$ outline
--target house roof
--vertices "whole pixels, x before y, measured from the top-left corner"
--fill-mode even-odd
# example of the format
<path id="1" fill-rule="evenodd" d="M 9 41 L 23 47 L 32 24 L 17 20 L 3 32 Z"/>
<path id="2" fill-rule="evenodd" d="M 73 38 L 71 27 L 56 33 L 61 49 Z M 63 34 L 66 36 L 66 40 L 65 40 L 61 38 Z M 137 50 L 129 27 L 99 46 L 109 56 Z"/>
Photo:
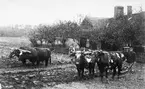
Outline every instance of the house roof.
<path id="1" fill-rule="evenodd" d="M 114 19 L 116 18 L 106 18 L 92 17 L 86 16 L 82 22 L 82 26 L 84 26 L 84 29 L 90 29 L 87 27 L 90 27 L 96 29 L 104 28 L 109 27 L 109 25 L 117 23 L 119 23 L 122 21 L 118 20 Z M 131 14 L 133 15 L 130 17 L 129 17 L 126 15 L 123 16 L 123 19 L 127 19 L 129 21 L 133 21 L 131 22 L 135 21 L 136 18 L 139 17 L 140 14 L 144 20 L 145 18 L 145 11 L 142 12 L 138 13 Z"/>
<path id="2" fill-rule="evenodd" d="M 102 28 L 107 25 L 108 19 L 109 18 L 104 18 L 92 17 L 88 17 L 88 15 L 85 19 L 91 24 L 92 24 L 93 27 L 98 29 L 101 28 Z"/>

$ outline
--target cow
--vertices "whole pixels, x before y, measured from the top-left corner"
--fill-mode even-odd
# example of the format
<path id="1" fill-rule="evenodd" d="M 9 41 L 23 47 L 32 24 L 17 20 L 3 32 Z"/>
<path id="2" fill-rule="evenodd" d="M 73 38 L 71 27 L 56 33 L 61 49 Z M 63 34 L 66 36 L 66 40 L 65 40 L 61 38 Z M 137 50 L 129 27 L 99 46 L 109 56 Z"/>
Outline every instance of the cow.
<path id="1" fill-rule="evenodd" d="M 38 66 L 40 64 L 38 63 L 45 61 L 45 66 L 49 65 L 48 64 L 48 60 L 51 65 L 51 53 L 50 49 L 46 48 L 42 48 L 28 47 L 21 47 L 16 49 L 15 49 L 11 52 L 9 57 L 12 58 L 12 57 L 17 56 L 18 58 L 18 60 L 22 61 L 23 64 L 26 64 L 26 62 L 27 59 L 34 65 L 36 62 Z"/>
<path id="2" fill-rule="evenodd" d="M 84 69 L 88 69 L 89 70 L 89 74 L 92 78 L 94 74 L 95 61 L 95 57 L 93 56 L 91 52 L 80 51 L 76 51 L 74 55 L 75 57 L 73 61 L 72 59 L 73 62 L 76 66 L 78 73 L 79 78 L 83 78 L 84 76 Z"/>
<path id="3" fill-rule="evenodd" d="M 35 65 L 37 61 L 38 59 L 39 61 L 38 57 L 38 53 L 37 50 L 33 47 L 20 47 L 19 49 L 21 50 L 22 49 L 27 51 L 20 51 L 19 58 L 20 62 L 21 60 L 23 64 L 26 64 L 26 60 L 28 60 L 33 64 L 31 65 Z"/>
<path id="4" fill-rule="evenodd" d="M 98 68 L 100 72 L 101 82 L 103 79 L 103 73 L 106 72 L 106 78 L 108 78 L 108 72 L 107 72 L 109 67 L 110 61 L 111 63 L 111 58 L 109 53 L 105 51 L 98 51 L 95 55 L 97 64 L 98 66 Z"/>
<path id="5" fill-rule="evenodd" d="M 125 57 L 123 53 L 121 52 L 112 52 L 104 51 L 100 50 L 102 51 L 97 51 L 97 53 L 95 55 L 98 67 L 100 72 L 101 80 L 102 82 L 103 78 L 103 73 L 107 72 L 106 73 L 106 78 L 108 78 L 108 71 L 109 69 L 113 70 L 112 79 L 114 79 L 114 77 L 116 74 L 116 67 L 118 70 L 118 79 L 120 74 L 122 67 L 123 60 L 124 62 L 126 58 Z"/>
<path id="6" fill-rule="evenodd" d="M 48 60 L 50 65 L 51 63 L 51 50 L 47 48 L 35 48 L 37 51 L 38 55 L 36 56 L 38 56 L 37 65 L 39 65 L 39 63 L 45 61 L 45 66 L 49 65 L 48 64 Z"/>
<path id="7" fill-rule="evenodd" d="M 13 58 L 14 56 L 18 57 L 18 60 L 23 62 L 21 63 L 25 65 L 26 63 L 27 58 L 34 66 L 35 62 L 37 62 L 37 52 L 35 48 L 29 47 L 21 47 L 19 48 L 12 49 L 14 50 L 10 53 L 9 58 Z M 33 53 L 33 56 L 29 55 L 29 54 Z"/>
<path id="8" fill-rule="evenodd" d="M 109 52 L 111 57 L 112 62 L 110 62 L 111 69 L 113 70 L 113 74 L 112 78 L 114 79 L 114 77 L 116 74 L 116 69 L 118 69 L 118 79 L 120 75 L 122 70 L 122 65 L 124 61 L 128 61 L 127 60 L 125 56 L 122 52 Z"/>
<path id="9" fill-rule="evenodd" d="M 20 48 L 16 48 L 12 50 L 12 53 L 11 51 L 9 57 L 10 59 L 16 56 L 20 62 L 21 61 L 22 61 L 23 64 L 25 64 L 26 60 L 20 60 L 19 58 L 23 51 L 24 52 L 30 53 L 30 51 L 21 49 Z"/>

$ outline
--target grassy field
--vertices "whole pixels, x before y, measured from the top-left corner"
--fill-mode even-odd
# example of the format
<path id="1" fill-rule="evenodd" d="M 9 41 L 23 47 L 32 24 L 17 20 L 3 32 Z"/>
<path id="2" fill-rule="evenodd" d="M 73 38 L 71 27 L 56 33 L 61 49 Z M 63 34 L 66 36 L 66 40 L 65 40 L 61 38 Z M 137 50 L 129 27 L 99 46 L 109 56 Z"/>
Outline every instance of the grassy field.
<path id="1" fill-rule="evenodd" d="M 0 46 L 4 46 L 13 47 L 17 47 L 25 45 L 30 45 L 30 42 L 28 38 L 24 37 L 0 37 Z"/>

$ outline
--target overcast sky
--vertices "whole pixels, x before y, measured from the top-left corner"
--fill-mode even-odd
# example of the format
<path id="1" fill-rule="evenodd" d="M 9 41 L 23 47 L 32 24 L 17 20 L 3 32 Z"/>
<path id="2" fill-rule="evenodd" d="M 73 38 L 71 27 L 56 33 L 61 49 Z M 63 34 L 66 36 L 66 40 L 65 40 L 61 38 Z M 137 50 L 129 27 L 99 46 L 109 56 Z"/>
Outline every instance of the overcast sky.
<path id="1" fill-rule="evenodd" d="M 119 5 L 125 6 L 125 14 L 126 12 L 126 6 L 128 5 L 132 5 L 133 7 L 133 11 L 135 12 L 139 10 L 140 6 L 144 7 L 143 8 L 144 11 L 145 9 L 145 1 L 143 0 L 0 0 L 0 26 L 5 25 L 26 24 L 35 25 L 43 23 L 41 24 L 51 24 L 59 21 L 60 20 L 66 20 L 77 21 L 81 16 L 85 16 L 100 17 L 113 17 L 114 11 L 114 6 Z"/>

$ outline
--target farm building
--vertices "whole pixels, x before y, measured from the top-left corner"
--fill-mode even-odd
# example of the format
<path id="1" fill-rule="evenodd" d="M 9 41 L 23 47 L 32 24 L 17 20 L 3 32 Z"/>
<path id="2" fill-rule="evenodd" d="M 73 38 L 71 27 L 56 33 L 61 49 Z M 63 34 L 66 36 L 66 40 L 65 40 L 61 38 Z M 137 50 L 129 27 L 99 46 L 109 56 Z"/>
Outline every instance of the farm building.
<path id="1" fill-rule="evenodd" d="M 120 6 L 116 6 L 115 8 L 114 6 L 114 17 L 112 18 L 104 18 L 92 17 L 86 16 L 82 22 L 81 24 L 82 28 L 86 30 L 95 29 L 99 29 L 103 28 L 108 27 L 109 24 L 113 22 L 116 23 L 116 21 L 118 21 L 123 18 L 130 20 L 133 19 L 131 20 L 138 18 L 136 17 L 141 16 L 143 20 L 144 18 L 145 20 L 145 12 L 141 11 L 143 12 L 135 13 L 133 15 L 132 10 L 132 6 L 127 6 L 127 15 L 124 15 L 124 7 Z"/>
<path id="2" fill-rule="evenodd" d="M 126 26 L 129 26 L 131 23 L 131 25 L 135 27 L 132 29 L 136 29 L 134 28 L 138 29 L 139 28 L 137 26 L 141 26 L 139 27 L 141 29 L 145 29 L 145 12 L 142 11 L 137 13 L 132 13 L 132 6 L 127 6 L 127 15 L 124 14 L 124 7 L 120 6 L 116 6 L 115 8 L 114 6 L 114 17 L 112 18 L 104 18 L 90 17 L 86 16 L 83 21 L 82 20 L 81 26 L 84 32 L 85 31 L 100 30 L 104 29 L 108 30 L 109 29 L 114 29 L 118 30 L 121 29 L 125 29 L 130 28 Z M 137 41 L 136 43 L 134 41 L 134 43 L 127 41 L 127 42 L 123 44 L 125 45 L 132 46 L 133 44 L 137 44 L 138 45 Z M 107 45 L 103 42 L 100 43 L 102 47 L 101 48 L 105 47 Z M 116 50 L 119 48 L 112 47 L 115 49 L 108 49 L 111 50 Z M 111 48 L 109 45 L 108 48 Z M 129 25 L 127 25 L 128 23 Z M 137 23 L 138 25 L 136 25 Z"/>

